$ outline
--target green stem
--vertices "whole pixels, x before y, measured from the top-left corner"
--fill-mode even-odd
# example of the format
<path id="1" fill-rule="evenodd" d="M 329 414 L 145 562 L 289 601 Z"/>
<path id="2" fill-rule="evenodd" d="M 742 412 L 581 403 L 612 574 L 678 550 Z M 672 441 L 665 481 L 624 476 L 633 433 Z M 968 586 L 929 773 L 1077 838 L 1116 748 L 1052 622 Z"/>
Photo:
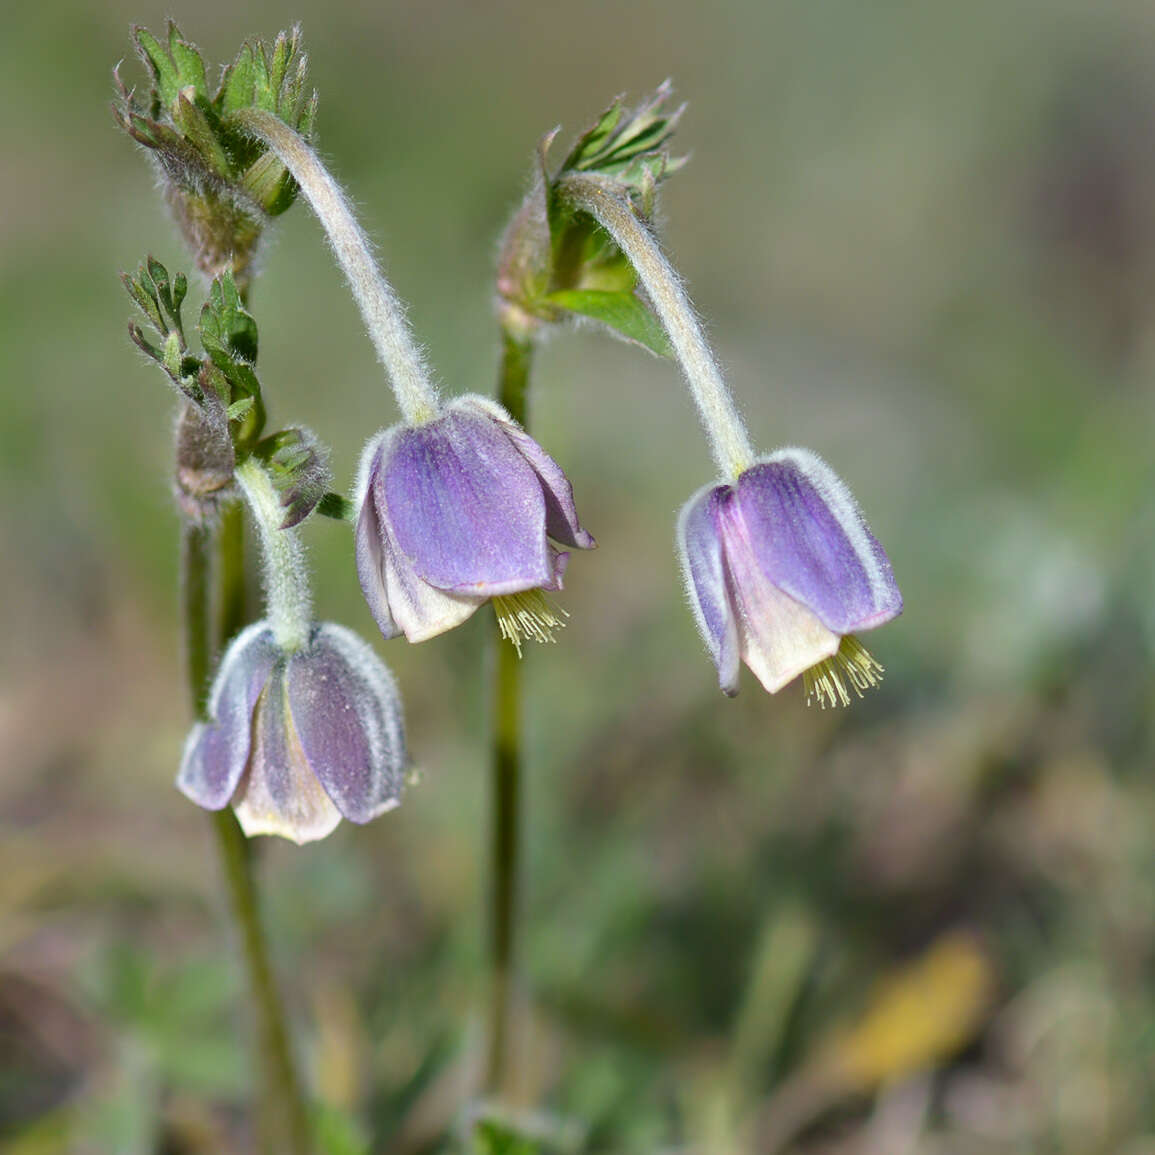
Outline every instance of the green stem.
<path id="1" fill-rule="evenodd" d="M 263 1155 L 307 1155 L 311 1149 L 308 1118 L 296 1075 L 283 1016 L 263 934 L 248 845 L 230 808 L 210 814 L 218 846 L 231 912 L 237 929 L 255 1013 L 261 1088 L 259 1119 L 259 1149 Z M 219 593 L 217 630 L 210 630 L 210 581 L 212 546 L 210 531 L 187 521 L 184 525 L 182 547 L 182 596 L 185 625 L 186 667 L 190 698 L 196 718 L 206 720 L 211 659 L 215 641 L 222 646 L 244 622 L 244 522 L 239 501 L 226 510 L 219 527 Z"/>
<path id="2" fill-rule="evenodd" d="M 311 1149 L 309 1122 L 290 1047 L 284 1016 L 263 933 L 249 845 L 231 809 L 226 809 L 211 814 L 233 917 L 240 939 L 240 944 L 254 1007 L 261 1086 L 258 1132 L 261 1155 L 308 1155 Z"/>
<path id="3" fill-rule="evenodd" d="M 489 1044 L 485 1083 L 487 1092 L 497 1097 L 505 1086 L 511 1065 L 511 1033 L 510 1026 L 515 959 L 520 816 L 521 812 L 521 665 L 515 648 L 495 634 L 496 664 L 492 730 L 492 810 L 491 973 Z M 497 399 L 524 428 L 527 420 L 527 398 L 533 347 L 530 340 L 503 327 L 502 358 Z"/>
<path id="4" fill-rule="evenodd" d="M 502 326 L 502 359 L 499 379 L 498 400 L 522 427 L 526 429 L 528 422 L 528 393 L 533 351 L 532 338 Z"/>
<path id="5" fill-rule="evenodd" d="M 228 503 L 221 512 L 217 541 L 218 581 L 217 629 L 215 642 L 222 652 L 229 640 L 247 624 L 247 592 L 245 568 L 245 527 L 243 502 L 237 500 Z"/>
<path id="6" fill-rule="evenodd" d="M 187 520 L 182 525 L 181 559 L 182 581 L 182 607 L 184 620 L 186 675 L 192 710 L 198 720 L 206 719 L 212 647 L 209 628 L 209 580 L 211 557 L 211 535 L 206 528 Z"/>

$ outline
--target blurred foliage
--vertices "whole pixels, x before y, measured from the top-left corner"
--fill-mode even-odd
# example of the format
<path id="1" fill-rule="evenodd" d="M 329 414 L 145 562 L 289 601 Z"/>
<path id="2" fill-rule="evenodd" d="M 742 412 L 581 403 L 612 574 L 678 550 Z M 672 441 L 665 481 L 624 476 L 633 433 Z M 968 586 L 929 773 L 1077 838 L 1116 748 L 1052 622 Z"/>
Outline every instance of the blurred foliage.
<path id="1" fill-rule="evenodd" d="M 521 199 L 533 143 L 559 121 L 575 136 L 614 91 L 644 92 L 671 73 L 690 104 L 677 138 L 693 159 L 662 193 L 662 235 L 710 326 L 757 441 L 811 444 L 847 477 L 892 556 L 909 608 L 871 643 L 889 673 L 880 690 L 845 713 L 807 711 L 799 691 L 720 700 L 677 584 L 670 513 L 709 477 L 709 461 L 672 365 L 586 332 L 558 338 L 537 358 L 533 430 L 565 466 L 600 549 L 568 570 L 562 644 L 530 653 L 527 859 L 517 1100 L 478 1133 L 485 831 L 485 616 L 426 646 L 383 645 L 406 696 L 411 743 L 425 773 L 399 812 L 305 850 L 260 844 L 272 942 L 318 1107 L 320 1145 L 331 1152 L 577 1151 L 607 1153 L 783 1151 L 829 1155 L 1147 1155 L 1155 1149 L 1155 786 L 1155 625 L 1151 429 L 1155 423 L 1155 151 L 1148 9 L 1124 0 L 943 4 L 589 4 L 587 27 L 548 5 L 330 7 L 304 0 L 311 77 L 327 99 L 315 132 L 358 202 L 433 361 L 453 390 L 492 388 L 494 241 Z M 108 124 L 109 62 L 123 55 L 130 20 L 161 27 L 161 8 L 29 7 L 0 40 L 0 76 L 32 114 L 7 126 L 0 206 L 0 628 L 0 1148 L 8 1155 L 245 1152 L 245 1023 L 203 817 L 171 788 L 184 731 L 171 502 L 172 396 L 123 337 L 128 305 L 113 276 L 148 251 L 174 271 L 185 259 L 139 155 Z M 364 438 L 394 418 L 370 348 L 311 219 L 294 212 L 264 250 L 252 310 L 261 320 L 261 381 L 281 417 L 305 418 L 329 446 L 342 491 Z M 373 634 L 353 576 L 348 526 L 309 519 L 320 615 Z M 284 18 L 275 4 L 178 14 L 213 60 Z"/>

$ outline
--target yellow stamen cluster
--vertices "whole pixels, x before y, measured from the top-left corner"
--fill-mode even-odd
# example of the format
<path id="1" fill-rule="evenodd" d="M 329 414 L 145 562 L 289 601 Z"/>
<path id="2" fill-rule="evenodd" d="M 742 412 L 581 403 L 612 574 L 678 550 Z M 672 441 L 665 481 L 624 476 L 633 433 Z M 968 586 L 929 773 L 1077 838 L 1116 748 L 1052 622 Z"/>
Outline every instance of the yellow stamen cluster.
<path id="1" fill-rule="evenodd" d="M 863 697 L 863 691 L 879 684 L 884 668 L 852 634 L 842 638 L 838 651 L 831 657 L 823 660 L 803 673 L 808 703 L 816 700 L 822 708 L 850 705 L 850 688 L 859 698 Z"/>
<path id="2" fill-rule="evenodd" d="M 564 618 L 569 616 L 565 611 L 551 604 L 539 588 L 496 597 L 492 599 L 502 637 L 512 643 L 520 658 L 522 643 L 531 639 L 543 644 L 554 642 L 553 630 L 565 627 Z"/>

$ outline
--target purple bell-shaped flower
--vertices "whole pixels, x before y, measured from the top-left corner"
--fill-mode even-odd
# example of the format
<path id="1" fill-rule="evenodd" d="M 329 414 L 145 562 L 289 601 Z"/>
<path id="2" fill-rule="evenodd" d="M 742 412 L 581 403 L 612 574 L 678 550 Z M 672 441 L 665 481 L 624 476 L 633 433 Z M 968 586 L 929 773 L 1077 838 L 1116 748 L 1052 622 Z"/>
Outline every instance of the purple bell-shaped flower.
<path id="1" fill-rule="evenodd" d="M 231 804 L 246 835 L 276 834 L 300 844 L 326 837 L 343 818 L 363 824 L 400 804 L 407 763 L 400 699 L 393 677 L 368 644 L 351 631 L 330 622 L 313 626 L 305 646 L 288 652 L 279 645 L 269 621 L 259 621 L 234 638 L 221 663 L 209 700 L 210 721 L 197 724 L 188 736 L 177 783 L 182 792 L 205 809 L 218 810 Z"/>
<path id="2" fill-rule="evenodd" d="M 560 589 L 568 555 L 554 545 L 593 549 L 595 541 L 580 525 L 570 483 L 554 460 L 498 405 L 480 396 L 464 396 L 449 403 L 425 423 L 394 426 L 371 440 L 363 456 L 358 491 L 356 554 L 361 585 L 376 622 L 387 639 L 403 633 L 411 642 L 423 641 L 462 623 L 486 600 L 493 599 L 504 634 L 517 645 L 527 637 L 544 638 L 559 621 L 538 591 Z"/>
<path id="3" fill-rule="evenodd" d="M 876 683 L 883 669 L 853 636 L 897 617 L 903 604 L 887 555 L 870 531 L 851 493 L 825 462 L 803 449 L 782 449 L 746 468 L 734 483 L 705 486 L 682 508 L 678 537 L 688 594 L 702 635 L 718 669 L 721 688 L 730 696 L 737 692 L 740 660 L 745 662 L 768 691 L 775 692 L 803 673 L 809 695 L 824 705 L 849 704 L 851 689 L 858 694 Z"/>

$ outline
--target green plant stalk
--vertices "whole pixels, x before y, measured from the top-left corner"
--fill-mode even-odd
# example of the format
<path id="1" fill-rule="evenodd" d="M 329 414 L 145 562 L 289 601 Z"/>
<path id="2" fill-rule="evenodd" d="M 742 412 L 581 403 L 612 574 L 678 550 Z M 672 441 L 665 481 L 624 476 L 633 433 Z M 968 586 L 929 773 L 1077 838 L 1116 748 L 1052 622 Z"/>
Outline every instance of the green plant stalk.
<path id="1" fill-rule="evenodd" d="M 209 815 L 218 846 L 231 913 L 237 929 L 254 1008 L 261 1087 L 258 1128 L 261 1155 L 308 1155 L 311 1146 L 308 1116 L 295 1070 L 282 1011 L 263 934 L 248 845 L 230 808 Z M 225 512 L 218 533 L 219 612 L 216 632 L 211 629 L 210 577 L 213 550 L 212 533 L 206 528 L 186 521 L 182 533 L 182 604 L 185 628 L 186 667 L 191 703 L 197 719 L 206 719 L 214 642 L 228 642 L 223 630 L 235 631 L 243 621 L 244 593 L 243 512 L 238 501 Z"/>
<path id="2" fill-rule="evenodd" d="M 232 637 L 238 633 L 248 622 L 245 564 L 245 527 L 243 502 L 237 500 L 228 503 L 222 510 L 217 536 L 218 592 L 216 643 L 222 651 Z"/>
<path id="3" fill-rule="evenodd" d="M 500 1096 L 507 1082 L 511 1066 L 511 1020 L 515 965 L 520 841 L 522 756 L 521 745 L 521 664 L 515 648 L 496 634 L 495 682 L 493 702 L 491 771 L 492 791 L 491 849 L 492 865 L 490 932 L 491 972 L 489 1043 L 484 1086 L 489 1095 Z M 530 339 L 502 324 L 502 352 L 497 399 L 524 428 L 527 423 L 527 399 L 533 347 Z"/>

